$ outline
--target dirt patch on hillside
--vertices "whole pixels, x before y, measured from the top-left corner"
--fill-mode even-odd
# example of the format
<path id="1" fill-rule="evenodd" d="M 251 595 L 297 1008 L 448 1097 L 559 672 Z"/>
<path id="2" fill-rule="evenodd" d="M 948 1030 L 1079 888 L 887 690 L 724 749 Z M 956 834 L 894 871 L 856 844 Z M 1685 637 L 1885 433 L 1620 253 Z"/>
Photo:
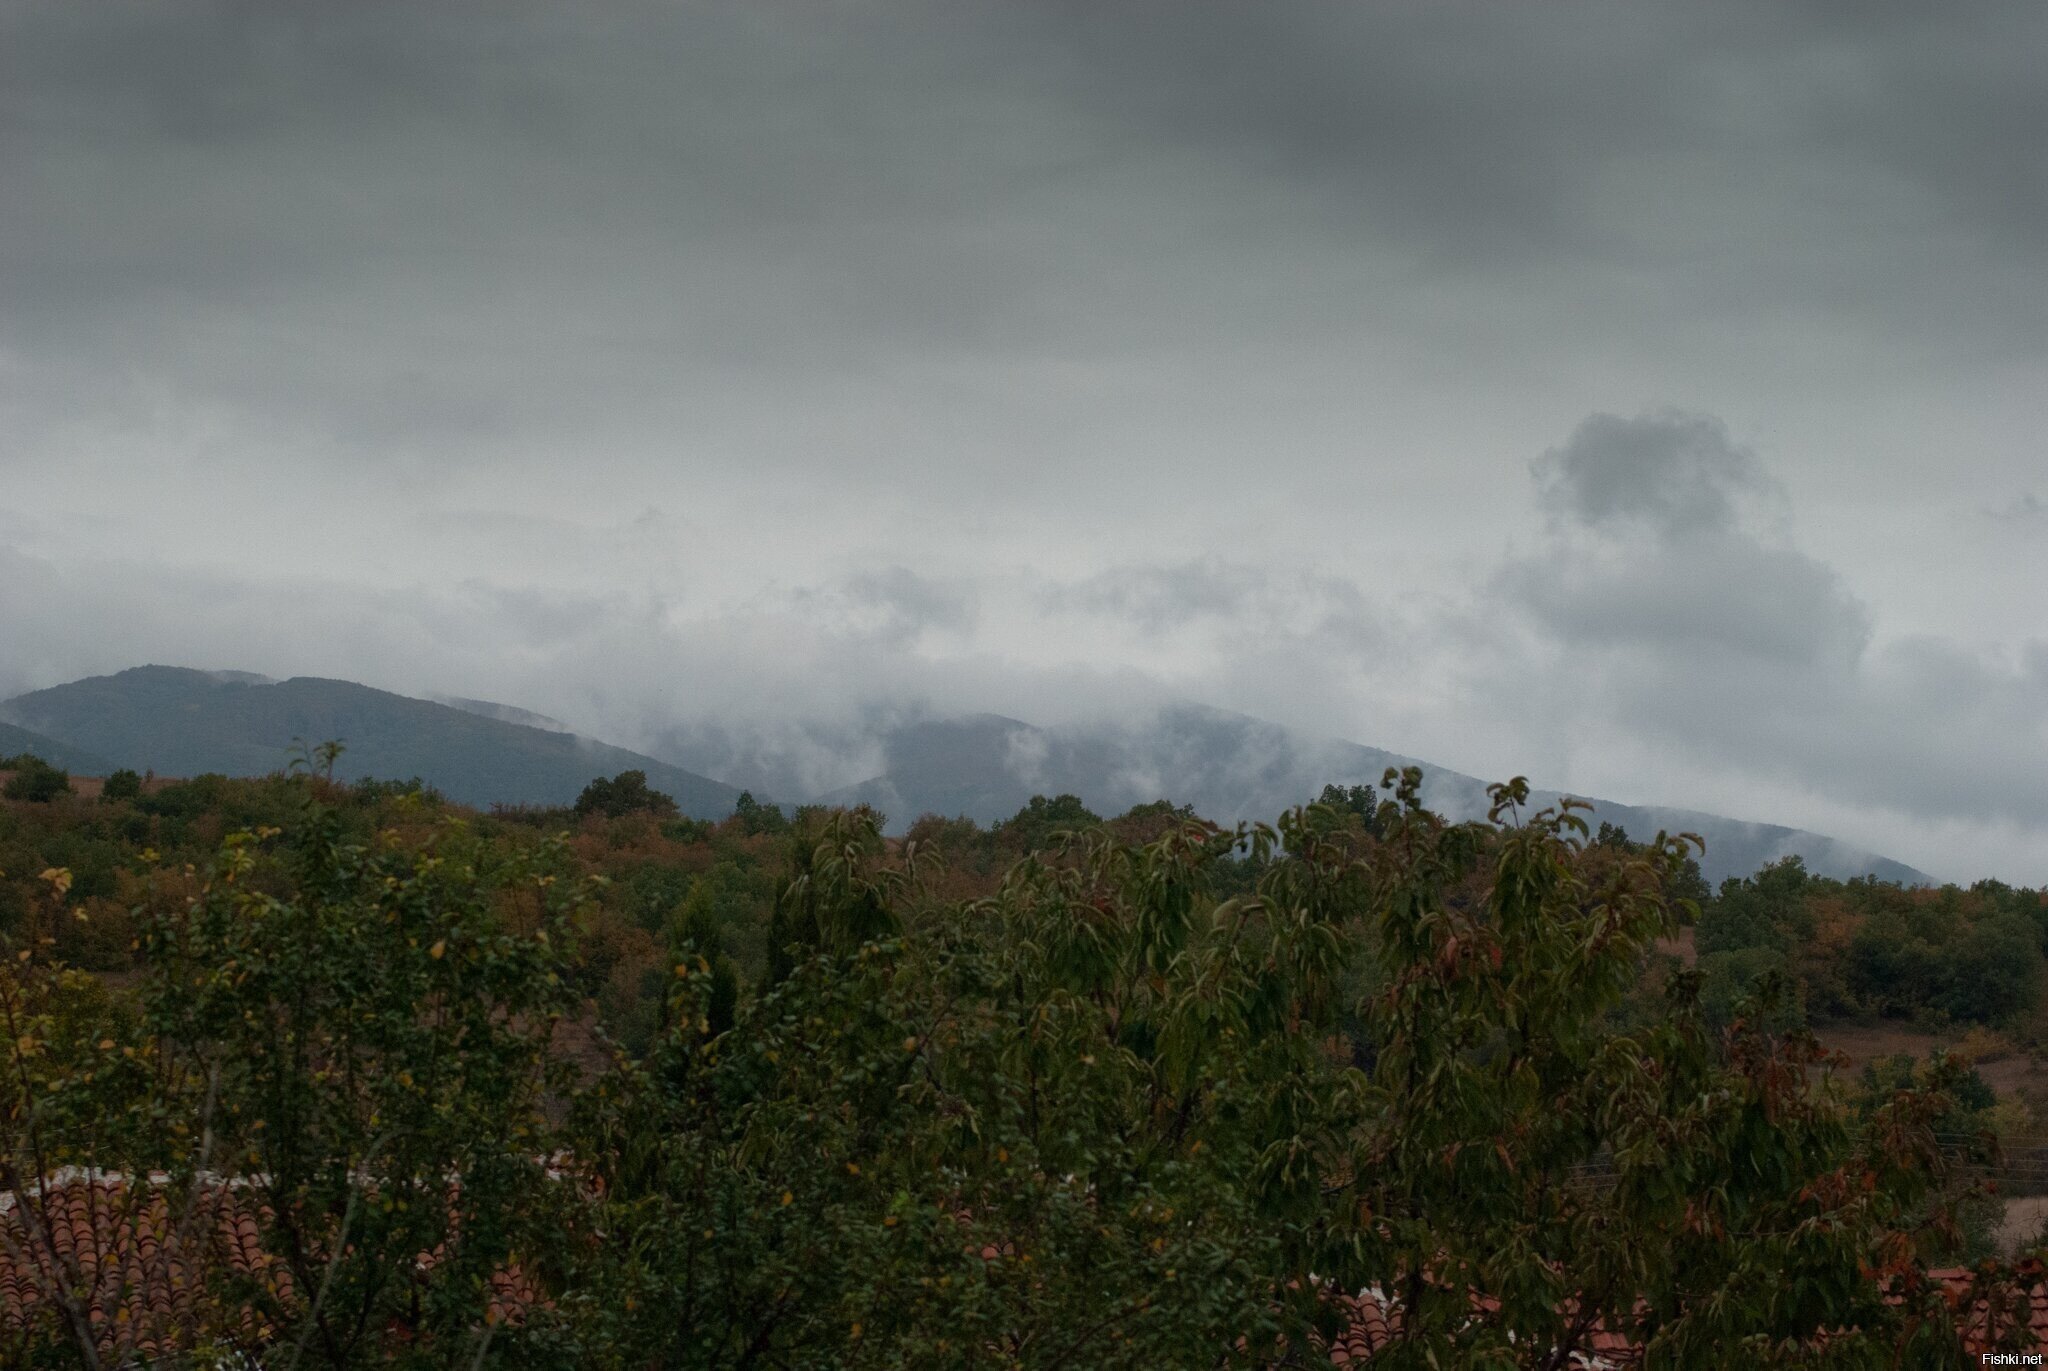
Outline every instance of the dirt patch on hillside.
<path id="1" fill-rule="evenodd" d="M 1953 1046 L 1960 1034 L 1942 1034 L 1906 1025 L 1882 1022 L 1869 1025 L 1832 1025 L 1815 1029 L 1821 1044 L 1848 1057 L 1850 1069 L 1859 1071 L 1864 1065 L 1901 1054 L 1907 1054 L 1923 1060 L 1935 1051 Z"/>
<path id="2" fill-rule="evenodd" d="M 1696 930 L 1690 926 L 1679 929 L 1672 937 L 1657 940 L 1653 945 L 1656 952 L 1676 958 L 1683 966 L 1690 967 L 1696 965 L 1698 958 L 1696 947 Z"/>
<path id="3" fill-rule="evenodd" d="M 71 775 L 69 779 L 71 796 L 81 800 L 98 800 L 102 794 L 105 782 L 103 777 Z M 152 775 L 143 779 L 142 788 L 144 794 L 154 794 L 179 783 L 181 778 L 156 776 Z M 15 773 L 10 769 L 0 769 L 0 786 L 4 786 Z"/>
<path id="4" fill-rule="evenodd" d="M 1848 1057 L 1847 1074 L 1859 1073 L 1866 1064 L 1904 1053 L 1924 1062 L 1935 1051 L 1956 1049 L 1964 1038 L 1961 1031 L 1938 1032 L 1898 1024 L 1881 1023 L 1869 1025 L 1835 1025 L 1815 1029 L 1821 1044 Z M 2001 1097 L 2019 1096 L 2040 1111 L 2048 1114 L 2048 1063 L 2020 1048 L 1979 1058 L 1975 1064 L 1980 1077 Z"/>

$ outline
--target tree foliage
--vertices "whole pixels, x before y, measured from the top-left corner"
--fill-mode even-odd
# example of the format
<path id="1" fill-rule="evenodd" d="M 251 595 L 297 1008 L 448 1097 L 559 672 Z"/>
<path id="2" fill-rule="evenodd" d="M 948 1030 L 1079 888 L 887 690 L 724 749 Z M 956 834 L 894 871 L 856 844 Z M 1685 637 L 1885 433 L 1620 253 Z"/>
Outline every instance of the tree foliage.
<path id="1" fill-rule="evenodd" d="M 581 816 L 598 815 L 615 818 L 631 813 L 644 812 L 660 816 L 673 816 L 679 811 L 673 798 L 649 787 L 645 771 L 628 770 L 610 778 L 596 777 L 580 793 L 574 805 L 574 812 Z"/>
<path id="2" fill-rule="evenodd" d="M 757 801 L 750 791 L 742 791 L 735 803 L 734 819 L 748 835 L 788 832 L 790 824 L 778 806 Z"/>
<path id="3" fill-rule="evenodd" d="M 9 800 L 44 803 L 71 791 L 69 774 L 30 752 L 0 762 L 0 769 L 9 769 L 11 773 L 0 792 Z"/>
<path id="4" fill-rule="evenodd" d="M 1787 1002 L 1789 977 L 1767 966 L 1716 1015 L 1702 997 L 1708 971 L 1658 973 L 1654 948 L 1691 920 L 1685 839 L 1598 840 L 1575 809 L 1531 812 L 1523 782 L 1497 787 L 1490 822 L 1451 824 L 1422 808 L 1417 773 L 1389 774 L 1370 812 L 1324 803 L 1233 833 L 1166 805 L 1102 824 L 1070 797 L 1036 801 L 998 831 L 1038 834 L 985 889 L 960 897 L 938 841 L 886 841 L 875 813 L 806 811 L 777 829 L 690 828 L 688 849 L 632 808 L 563 836 L 310 775 L 143 797 L 132 818 L 179 843 L 240 812 L 211 859 L 135 877 L 139 987 L 119 992 L 64 965 L 58 935 L 81 910 L 70 868 L 48 867 L 7 932 L 0 1111 L 14 1213 L 40 1214 L 39 1178 L 68 1163 L 120 1169 L 181 1214 L 223 1175 L 249 1194 L 265 1262 L 201 1265 L 206 1299 L 150 1335 L 186 1352 L 232 1345 L 282 1364 L 664 1368 L 1312 1366 L 1360 1291 L 1400 1308 L 1401 1333 L 1375 1366 L 1565 1367 L 1600 1328 L 1630 1337 L 1656 1366 L 1944 1366 L 1959 1356 L 1953 1321 L 1923 1269 L 1957 1244 L 1963 1191 L 1945 1175 L 1938 1135 L 1983 1109 L 1960 1063 L 1891 1073 L 1850 1104 Z M 1792 955 L 1830 924 L 1796 871 L 1725 889 L 1709 956 Z M 91 1308 L 55 1299 L 16 1350 L 53 1362 L 98 1344 Z M 592 1008 L 651 981 L 658 1012 L 608 1039 Z M 530 1285 L 511 1319 L 494 1290 Z"/>
<path id="5" fill-rule="evenodd" d="M 1353 784 L 1346 787 L 1326 783 L 1316 803 L 1354 817 L 1367 832 L 1377 834 L 1381 829 L 1380 798 L 1376 788 L 1369 784 Z"/>
<path id="6" fill-rule="evenodd" d="M 109 773 L 102 786 L 101 795 L 104 800 L 111 801 L 131 800 L 140 796 L 143 789 L 142 777 L 132 769 L 120 768 Z"/>

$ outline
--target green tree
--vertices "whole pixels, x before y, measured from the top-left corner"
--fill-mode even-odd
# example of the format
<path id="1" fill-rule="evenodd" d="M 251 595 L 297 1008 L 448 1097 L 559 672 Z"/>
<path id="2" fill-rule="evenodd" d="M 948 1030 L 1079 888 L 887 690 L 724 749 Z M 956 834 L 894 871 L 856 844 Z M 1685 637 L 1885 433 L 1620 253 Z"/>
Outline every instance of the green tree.
<path id="1" fill-rule="evenodd" d="M 211 1169 L 252 1178 L 262 1245 L 287 1279 L 251 1279 L 220 1267 L 210 1271 L 223 1310 L 253 1310 L 283 1344 L 334 1368 L 380 1363 L 401 1347 L 422 1364 L 478 1361 L 495 1330 L 489 1301 L 494 1278 L 511 1266 L 544 1264 L 559 1187 L 548 1183 L 547 1092 L 566 1086 L 549 1052 L 555 1028 L 574 1006 L 561 973 L 575 888 L 556 879 L 551 846 L 510 858 L 477 847 L 460 824 L 443 825 L 422 841 L 355 842 L 337 811 L 313 806 L 281 845 L 275 830 L 232 835 L 197 900 L 152 924 L 144 936 L 146 1025 L 163 1052 L 189 1063 L 186 1088 L 158 1102 L 176 1136 L 208 1136 Z"/>
<path id="2" fill-rule="evenodd" d="M 1078 796 L 1064 793 L 1050 799 L 1042 795 L 1035 795 L 1011 818 L 997 823 L 991 830 L 993 838 L 1005 848 L 1016 854 L 1041 850 L 1052 845 L 1057 834 L 1093 829 L 1102 823 L 1101 817 L 1088 808 Z"/>
<path id="3" fill-rule="evenodd" d="M 2008 1023 L 2033 1010 L 2038 1002 L 2044 963 L 2033 928 L 2019 916 L 1994 913 L 1968 923 L 1948 939 L 1939 962 L 1933 1007 L 1960 1022 Z"/>
<path id="4" fill-rule="evenodd" d="M 0 1326 L 0 1358 L 12 1365 L 120 1366 L 135 1355 L 152 1328 L 109 1326 L 103 1305 L 113 1282 L 69 1240 L 71 1198 L 54 1179 L 86 1167 L 118 1171 L 139 1154 L 154 1158 L 166 1149 L 150 1110 L 134 1107 L 148 1095 L 152 1064 L 138 1049 L 135 1015 L 99 979 L 65 966 L 52 955 L 55 930 L 70 918 L 66 900 L 73 878 L 67 868 L 41 870 L 38 891 L 19 926 L 0 933 L 0 1200 L 0 1239 L 17 1267 L 46 1272 L 40 1302 L 17 1304 L 29 1316 L 22 1326 Z M 131 1191 L 97 1196 L 111 1222 L 132 1221 L 146 1209 L 149 1197 Z M 143 1253 L 142 1274 L 163 1275 L 162 1266 Z"/>
<path id="5" fill-rule="evenodd" d="M 1793 855 L 1761 868 L 1753 877 L 1724 879 L 1717 898 L 1711 901 L 1700 916 L 1696 938 L 1700 954 L 1766 946 L 1784 952 L 1813 932 L 1805 901 L 1809 879 L 1801 858 Z"/>
<path id="6" fill-rule="evenodd" d="M 1376 788 L 1369 784 L 1356 784 L 1345 787 L 1326 783 L 1316 803 L 1356 817 L 1368 833 L 1377 834 L 1380 830 L 1380 800 Z"/>
<path id="7" fill-rule="evenodd" d="M 721 1029 L 708 1010 L 717 985 L 704 958 L 678 964 L 670 1031 L 651 1058 L 584 1100 L 577 1152 L 599 1170 L 606 1207 L 563 1316 L 612 1366 L 915 1366 L 1130 1367 L 1266 1363 L 1311 1347 L 1336 1314 L 1323 1292 L 1377 1288 L 1399 1307 L 1401 1335 L 1379 1366 L 1565 1365 L 1602 1323 L 1671 1366 L 1835 1364 L 1937 1364 L 1956 1353 L 1952 1327 L 1921 1294 L 1887 1304 L 1885 1280 L 1911 1271 L 1938 1160 L 1931 1127 L 1939 1092 L 1900 1091 L 1859 1132 L 1841 1101 L 1807 1087 L 1821 1050 L 1762 1006 L 1718 1029 L 1700 1012 L 1696 977 L 1674 976 L 1664 1014 L 1624 1035 L 1612 1013 L 1679 914 L 1666 894 L 1687 853 L 1666 836 L 1591 864 L 1576 813 L 1526 813 L 1526 786 L 1499 787 L 1495 824 L 1450 825 L 1421 810 L 1415 772 L 1399 777 L 1384 837 L 1364 856 L 1304 813 L 1238 836 L 1192 822 L 1138 847 L 1093 830 L 1017 864 L 995 897 L 964 908 L 926 908 L 868 829 L 827 832 L 785 894 L 786 966 Z M 1217 902 L 1211 878 L 1240 840 L 1263 861 L 1254 892 Z M 1365 1063 L 1331 1045 L 1349 1022 L 1369 1047 Z"/>
<path id="8" fill-rule="evenodd" d="M 1398 1333 L 1376 1367 L 1564 1367 L 1588 1351 L 1596 1324 L 1664 1367 L 1955 1365 L 1954 1319 L 1924 1267 L 1953 1253 L 1969 1195 L 1945 1176 L 1937 1138 L 1981 1092 L 1948 1062 L 1848 1101 L 1827 1083 L 1820 1048 L 1783 1010 L 1783 978 L 1759 975 L 1720 1021 L 1702 1007 L 1701 978 L 1654 958 L 1654 945 L 1687 919 L 1682 839 L 1599 848 L 1576 809 L 1530 812 L 1524 782 L 1497 787 L 1490 821 L 1452 825 L 1421 808 L 1416 771 L 1388 775 L 1376 841 L 1313 806 L 1235 833 L 1177 814 L 1146 815 L 1142 842 L 1080 824 L 1020 857 L 985 898 L 939 899 L 923 846 L 885 842 L 873 812 L 803 813 L 788 833 L 771 976 L 747 988 L 726 958 L 740 935 L 709 849 L 689 855 L 700 876 L 666 920 L 665 1011 L 644 1052 L 554 1030 L 579 1016 L 600 888 L 574 880 L 578 844 L 397 795 L 369 807 L 316 777 L 223 783 L 205 824 L 239 808 L 289 808 L 283 825 L 231 833 L 216 860 L 143 903 L 140 994 L 132 998 L 57 964 L 55 931 L 79 912 L 69 868 L 46 868 L 0 962 L 0 1107 L 12 1220 L 33 1244 L 52 1167 L 112 1164 L 176 1217 L 228 1181 L 264 1249 L 252 1270 L 209 1261 L 200 1229 L 173 1233 L 207 1299 L 148 1334 L 175 1353 L 216 1337 L 295 1365 L 884 1368 L 1318 1365 L 1352 1298 L 1379 1305 Z M 119 1365 L 143 1342 L 93 1316 L 93 1279 L 75 1262 L 8 1364 Z M 712 838 L 740 876 L 777 848 L 721 830 Z M 538 1287 L 509 1325 L 491 1294 L 515 1270 Z M 108 817 L 15 809 L 10 824 Z"/>
<path id="9" fill-rule="evenodd" d="M 101 793 L 103 799 L 109 801 L 133 800 L 142 794 L 142 777 L 132 769 L 120 768 L 111 772 L 104 781 Z"/>
<path id="10" fill-rule="evenodd" d="M 675 815 L 679 810 L 673 797 L 650 788 L 644 771 L 635 769 L 622 772 L 611 778 L 595 778 L 580 793 L 574 805 L 574 812 L 580 816 L 599 815 L 616 819 L 630 813 L 645 812 L 664 817 Z"/>
<path id="11" fill-rule="evenodd" d="M 69 774 L 33 754 L 22 753 L 3 764 L 12 771 L 0 793 L 11 800 L 45 803 L 71 791 Z"/>
<path id="12" fill-rule="evenodd" d="M 749 791 L 742 791 L 735 803 L 734 815 L 743 830 L 750 835 L 787 832 L 790 828 L 789 821 L 778 806 L 757 801 Z"/>

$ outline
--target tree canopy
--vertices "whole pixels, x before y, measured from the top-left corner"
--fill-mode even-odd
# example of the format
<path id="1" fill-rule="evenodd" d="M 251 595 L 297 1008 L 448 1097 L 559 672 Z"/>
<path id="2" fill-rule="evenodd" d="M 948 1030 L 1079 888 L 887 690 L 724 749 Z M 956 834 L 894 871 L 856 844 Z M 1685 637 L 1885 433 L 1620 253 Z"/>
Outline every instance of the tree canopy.
<path id="1" fill-rule="evenodd" d="M 81 928 L 115 913 L 53 865 L 10 925 L 0 985 L 0 1177 L 11 1196 L 9 1242 L 58 1275 L 0 1359 L 113 1366 L 146 1345 L 195 1359 L 229 1349 L 282 1364 L 646 1368 L 1313 1366 L 1367 1298 L 1400 1326 L 1373 1365 L 1560 1367 L 1609 1336 L 1670 1367 L 1956 1365 L 1962 1343 L 1927 1264 L 1953 1248 L 1956 1203 L 1938 1133 L 1982 1101 L 1959 1064 L 1891 1073 L 1852 1103 L 1770 975 L 1719 1018 L 1702 1003 L 1702 974 L 1668 966 L 1655 950 L 1693 918 L 1683 839 L 1597 843 L 1574 810 L 1528 814 L 1523 783 L 1498 787 L 1492 821 L 1452 825 L 1421 807 L 1415 773 L 1390 775 L 1371 830 L 1322 805 L 1230 832 L 1168 806 L 1103 824 L 1061 800 L 1026 808 L 1049 834 L 975 895 L 957 896 L 934 844 L 886 841 L 872 811 L 807 811 L 771 832 L 733 821 L 678 867 L 657 858 L 671 838 L 637 817 L 563 836 L 313 774 L 214 790 L 203 815 L 246 814 L 203 863 L 139 866 L 130 894 L 136 977 L 117 989 L 69 964 Z M 114 1205 L 159 1221 L 186 1297 L 117 1321 L 122 1298 L 57 1243 L 65 1166 L 126 1178 Z M 229 1261 L 193 1225 L 226 1203 L 257 1244 Z M 169 840 L 193 800 L 172 787 L 133 817 Z M 606 1017 L 607 997 L 651 986 L 652 1018 Z M 1797 921 L 1774 904 L 1740 928 Z"/>
<path id="2" fill-rule="evenodd" d="M 580 793 L 572 808 L 579 815 L 599 815 L 616 818 L 629 813 L 644 812 L 660 816 L 674 815 L 679 810 L 673 797 L 650 788 L 644 770 L 626 770 L 610 778 L 596 777 Z"/>
<path id="3" fill-rule="evenodd" d="M 68 773 L 32 753 L 24 753 L 9 759 L 0 759 L 0 768 L 11 772 L 0 792 L 7 799 L 34 802 L 47 802 L 72 790 Z"/>

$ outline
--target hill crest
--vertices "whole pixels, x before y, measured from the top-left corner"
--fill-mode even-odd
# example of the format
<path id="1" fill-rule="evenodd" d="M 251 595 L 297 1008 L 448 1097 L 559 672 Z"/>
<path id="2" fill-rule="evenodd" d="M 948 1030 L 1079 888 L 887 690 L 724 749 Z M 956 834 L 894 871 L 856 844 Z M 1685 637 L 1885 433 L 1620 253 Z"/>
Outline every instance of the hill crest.
<path id="1" fill-rule="evenodd" d="M 1379 784 L 1387 768 L 1422 767 L 1424 804 L 1454 820 L 1484 818 L 1490 802 L 1484 781 L 1385 749 L 1302 733 L 1263 720 L 1202 705 L 1180 704 L 1131 720 L 1040 727 L 993 714 L 923 721 L 894 730 L 884 742 L 885 770 L 867 780 L 819 795 L 821 803 L 874 805 L 898 830 L 925 812 L 989 822 L 1014 814 L 1034 794 L 1072 793 L 1105 816 L 1160 799 L 1192 805 L 1196 812 L 1219 823 L 1266 820 L 1317 795 L 1324 785 Z M 1592 823 L 1611 822 L 1641 840 L 1661 831 L 1698 833 L 1708 844 L 1700 862 L 1709 880 L 1750 873 L 1770 862 L 1796 854 L 1814 873 L 1842 878 L 1868 875 L 1909 885 L 1933 885 L 1934 879 L 1914 868 L 1822 834 L 1679 808 L 1628 804 L 1542 788 L 1531 793 L 1533 805 L 1554 806 L 1568 793 L 1593 804 Z"/>
<path id="2" fill-rule="evenodd" d="M 118 765 L 170 775 L 262 775 L 288 766 L 295 747 L 335 740 L 345 743 L 335 774 L 343 779 L 418 777 L 456 801 L 473 804 L 568 804 L 592 778 L 634 769 L 645 771 L 651 786 L 673 796 L 684 814 L 712 819 L 730 812 L 739 792 L 723 783 L 655 758 L 573 734 L 536 727 L 338 679 L 302 675 L 277 682 L 251 675 L 149 665 L 25 694 L 0 704 L 0 718 Z"/>

